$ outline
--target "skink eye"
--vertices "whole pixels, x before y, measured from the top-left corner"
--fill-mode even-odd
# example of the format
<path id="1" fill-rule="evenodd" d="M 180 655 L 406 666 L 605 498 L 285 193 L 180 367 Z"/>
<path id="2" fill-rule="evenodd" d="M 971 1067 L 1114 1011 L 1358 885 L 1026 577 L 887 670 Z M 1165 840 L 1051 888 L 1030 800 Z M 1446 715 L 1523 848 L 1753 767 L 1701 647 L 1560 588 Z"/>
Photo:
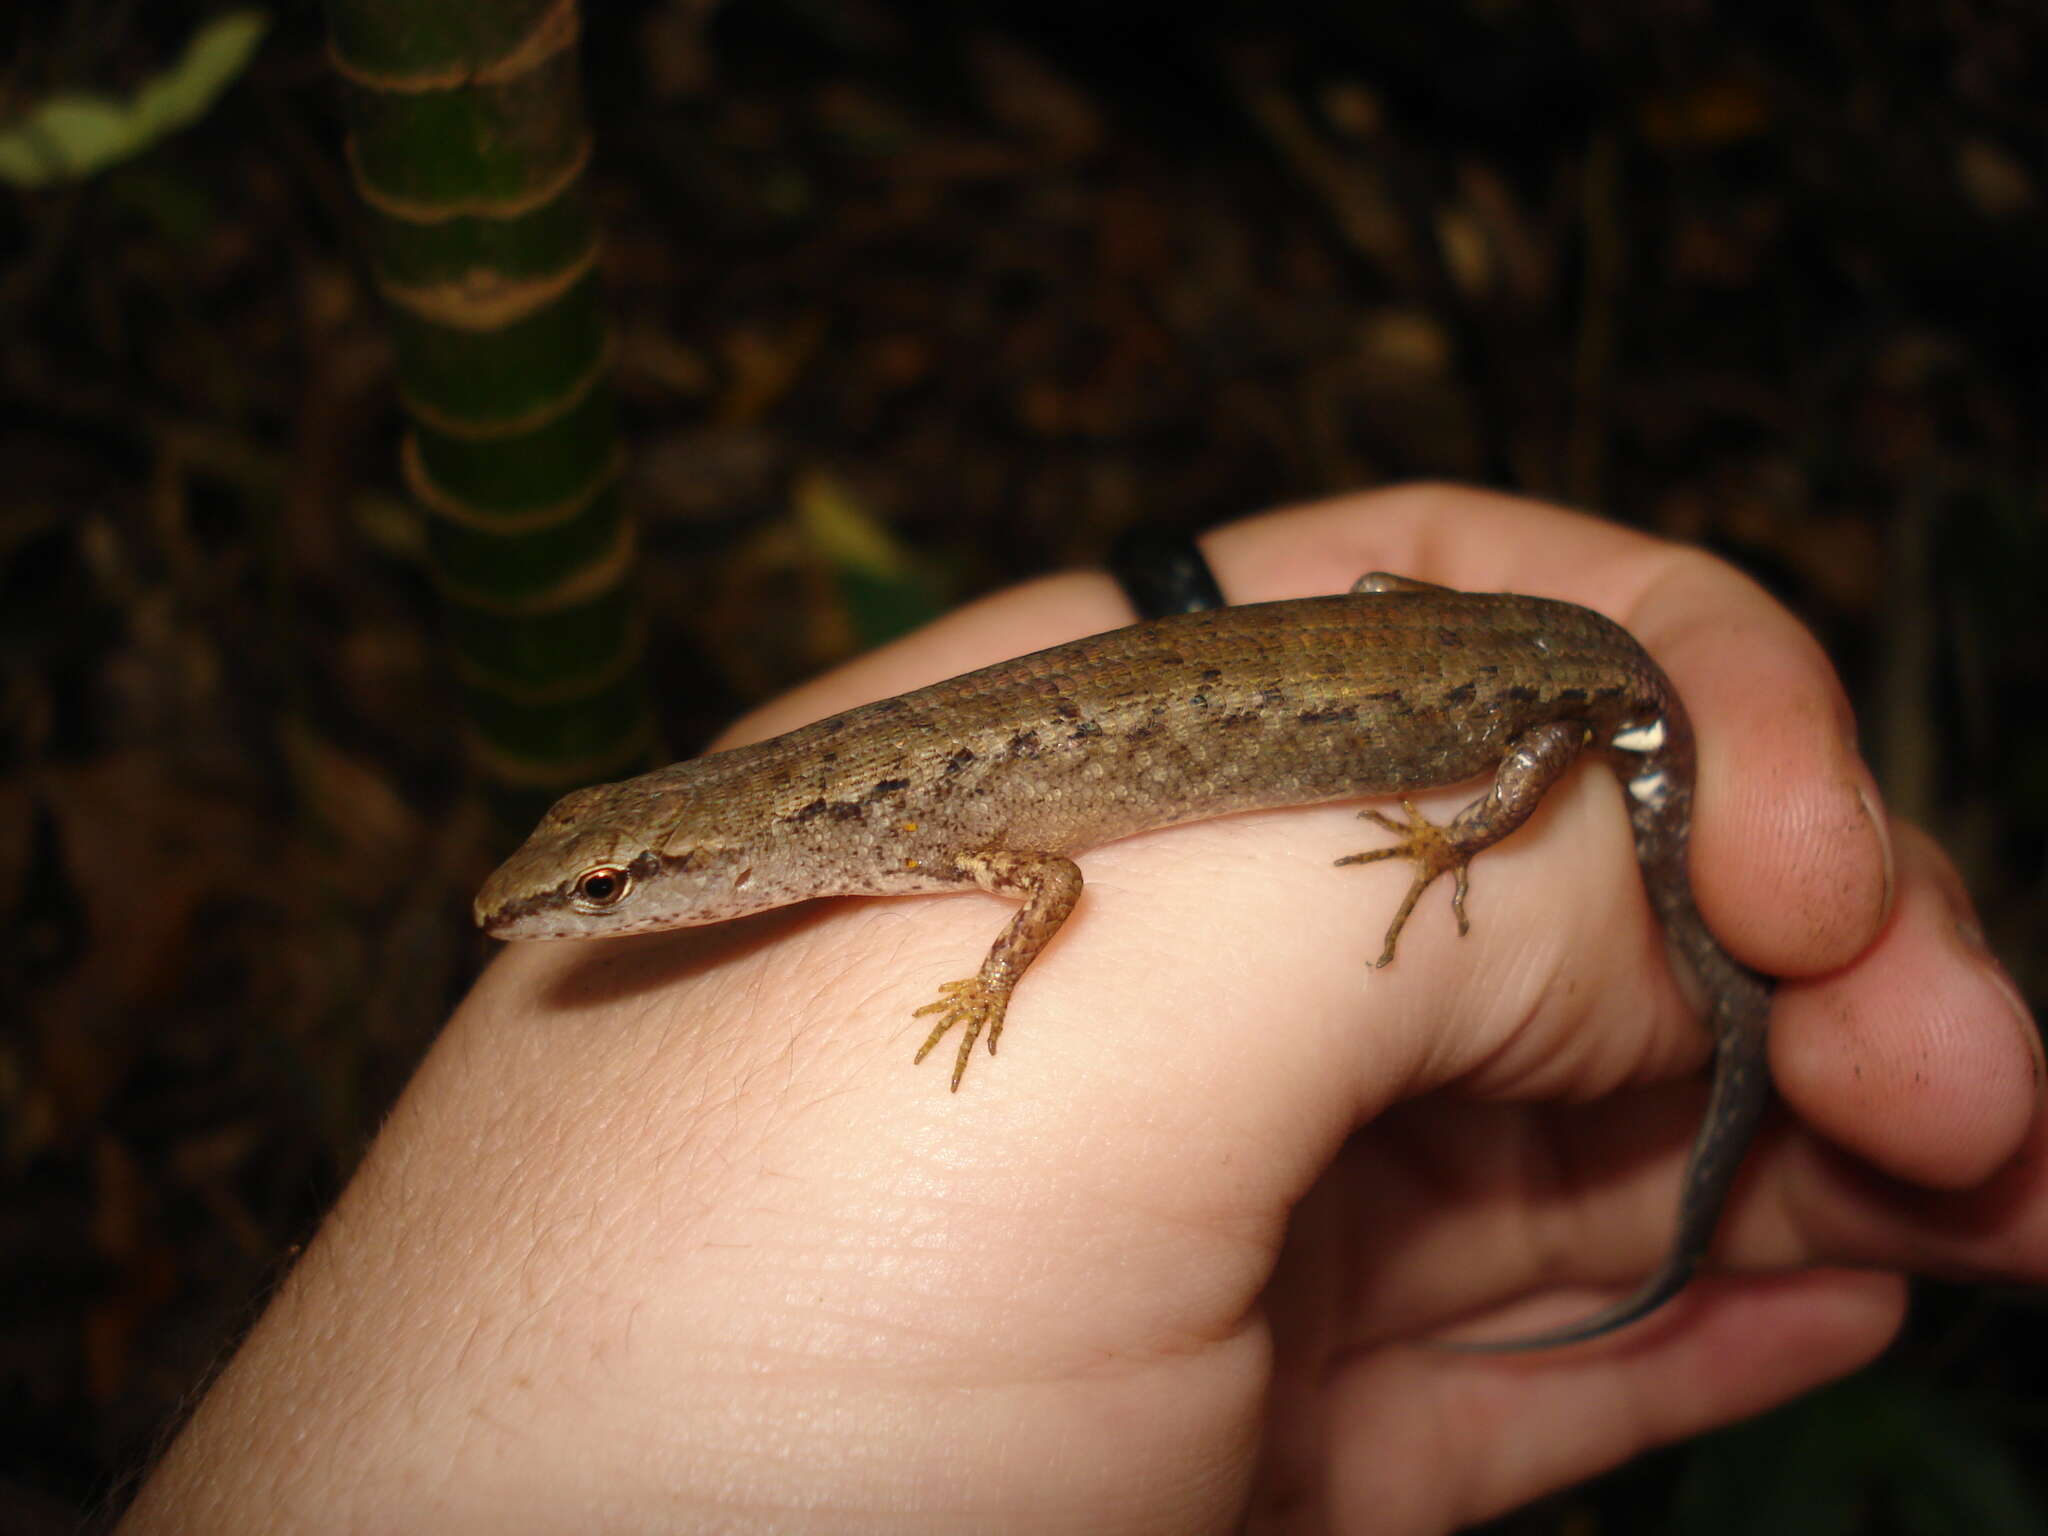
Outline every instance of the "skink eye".
<path id="1" fill-rule="evenodd" d="M 619 867 L 606 865 L 587 870 L 577 877 L 572 888 L 573 901 L 583 911 L 595 913 L 605 911 L 617 906 L 629 892 L 631 882 L 627 871 Z"/>

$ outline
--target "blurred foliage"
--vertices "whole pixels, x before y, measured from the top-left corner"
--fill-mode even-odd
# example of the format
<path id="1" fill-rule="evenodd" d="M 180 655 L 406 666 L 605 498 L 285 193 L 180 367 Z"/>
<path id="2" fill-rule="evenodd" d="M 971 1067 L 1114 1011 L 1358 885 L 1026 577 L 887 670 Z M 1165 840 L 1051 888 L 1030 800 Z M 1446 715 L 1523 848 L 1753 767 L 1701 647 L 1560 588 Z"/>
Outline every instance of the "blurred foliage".
<path id="1" fill-rule="evenodd" d="M 246 67 L 267 27 L 267 18 L 258 11 L 233 11 L 215 18 L 198 29 L 181 57 L 126 98 L 94 92 L 66 92 L 50 95 L 0 130 L 0 180 L 21 187 L 38 187 L 54 181 L 85 177 L 146 151 L 165 136 L 197 120 Z"/>

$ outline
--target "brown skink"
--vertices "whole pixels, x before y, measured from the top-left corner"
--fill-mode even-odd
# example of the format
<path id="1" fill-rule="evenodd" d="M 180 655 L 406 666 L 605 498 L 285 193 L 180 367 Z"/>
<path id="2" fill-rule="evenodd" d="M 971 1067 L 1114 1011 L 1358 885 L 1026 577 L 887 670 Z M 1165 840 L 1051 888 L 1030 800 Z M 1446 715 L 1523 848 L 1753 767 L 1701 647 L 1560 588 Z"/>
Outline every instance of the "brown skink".
<path id="1" fill-rule="evenodd" d="M 1725 953 L 1697 913 L 1686 868 L 1695 754 L 1689 719 L 1665 675 L 1623 628 L 1582 606 L 1514 594 L 1468 594 L 1374 572 L 1346 595 L 1230 607 L 1163 618 L 1064 644 L 833 716 L 778 737 L 565 796 L 479 893 L 476 920 L 497 938 L 597 938 L 715 922 L 816 897 L 984 889 L 1022 902 L 974 975 L 949 984 L 920 1013 L 938 1016 L 917 1061 L 957 1025 L 956 1091 L 979 1037 L 994 1054 L 1014 987 L 1075 906 L 1084 882 L 1072 855 L 1134 833 L 1235 812 L 1418 791 L 1494 775 L 1489 788 L 1444 825 L 1362 812 L 1400 837 L 1396 845 L 1338 859 L 1339 865 L 1405 857 L 1416 869 L 1376 964 L 1390 963 L 1404 922 L 1433 879 L 1450 872 L 1461 934 L 1469 860 L 1517 828 L 1584 749 L 1606 758 L 1623 780 L 1644 885 L 1678 967 L 1716 1039 L 1711 1101 L 1685 1170 L 1674 1245 L 1662 1266 L 1637 1292 L 1581 1322 L 1533 1337 L 1458 1347 L 1487 1350 L 1547 1347 L 1592 1338 L 1637 1320 L 1683 1289 L 1708 1247 L 1726 1195 L 1771 1094 L 1764 1049 L 1771 983 Z"/>

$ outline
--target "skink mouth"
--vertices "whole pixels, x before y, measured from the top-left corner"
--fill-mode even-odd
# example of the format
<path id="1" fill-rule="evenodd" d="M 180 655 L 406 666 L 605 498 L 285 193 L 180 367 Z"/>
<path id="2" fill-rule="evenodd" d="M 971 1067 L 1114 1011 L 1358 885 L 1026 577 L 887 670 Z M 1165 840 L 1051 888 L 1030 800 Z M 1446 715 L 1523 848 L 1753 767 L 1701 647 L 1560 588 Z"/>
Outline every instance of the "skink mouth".
<path id="1" fill-rule="evenodd" d="M 517 936 L 514 931 L 516 924 L 502 914 L 485 908 L 479 905 L 474 913 L 476 924 L 489 938 L 507 940 Z"/>
<path id="2" fill-rule="evenodd" d="M 508 940 L 522 936 L 518 933 L 516 921 L 498 913 L 479 909 L 476 915 L 477 926 L 489 937 L 501 940 Z"/>
<path id="3" fill-rule="evenodd" d="M 495 879 L 486 883 L 473 902 L 472 913 L 475 924 L 493 937 L 503 937 L 502 930 L 512 919 L 507 897 L 495 889 Z"/>
<path id="4" fill-rule="evenodd" d="M 500 881 L 494 876 L 481 890 L 473 905 L 473 916 L 477 926 L 492 938 L 505 939 L 541 936 L 533 922 L 536 917 L 557 910 L 553 894 L 517 896 L 500 889 Z"/>

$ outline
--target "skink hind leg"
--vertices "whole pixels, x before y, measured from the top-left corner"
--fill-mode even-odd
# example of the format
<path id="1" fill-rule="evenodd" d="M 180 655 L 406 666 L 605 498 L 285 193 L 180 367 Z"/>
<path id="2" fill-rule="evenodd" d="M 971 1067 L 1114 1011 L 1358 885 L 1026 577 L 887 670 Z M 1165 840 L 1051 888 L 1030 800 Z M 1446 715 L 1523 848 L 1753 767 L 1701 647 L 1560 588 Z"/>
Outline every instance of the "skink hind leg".
<path id="1" fill-rule="evenodd" d="M 1405 824 L 1369 808 L 1359 815 L 1399 835 L 1402 841 L 1390 847 L 1348 855 L 1334 861 L 1339 866 L 1405 857 L 1415 865 L 1415 877 L 1388 928 L 1384 950 L 1374 965 L 1381 968 L 1392 962 L 1400 934 L 1425 889 L 1447 871 L 1455 876 L 1452 904 L 1461 937 L 1470 930 L 1466 910 L 1470 860 L 1520 827 L 1575 759 L 1588 738 L 1583 723 L 1562 719 L 1534 727 L 1519 736 L 1499 766 L 1489 791 L 1463 808 L 1446 826 L 1434 825 L 1404 799 Z"/>
<path id="2" fill-rule="evenodd" d="M 983 890 L 1025 902 L 996 940 L 976 975 L 941 985 L 939 998 L 914 1012 L 913 1017 L 937 1014 L 939 1019 L 913 1059 L 919 1064 L 956 1024 L 963 1030 L 950 1087 L 957 1092 L 977 1040 L 986 1032 L 989 1054 L 995 1055 L 1011 993 L 1036 956 L 1062 926 L 1079 897 L 1083 883 L 1079 867 L 1060 855 L 1010 850 L 987 850 L 956 857 L 956 865 Z"/>

